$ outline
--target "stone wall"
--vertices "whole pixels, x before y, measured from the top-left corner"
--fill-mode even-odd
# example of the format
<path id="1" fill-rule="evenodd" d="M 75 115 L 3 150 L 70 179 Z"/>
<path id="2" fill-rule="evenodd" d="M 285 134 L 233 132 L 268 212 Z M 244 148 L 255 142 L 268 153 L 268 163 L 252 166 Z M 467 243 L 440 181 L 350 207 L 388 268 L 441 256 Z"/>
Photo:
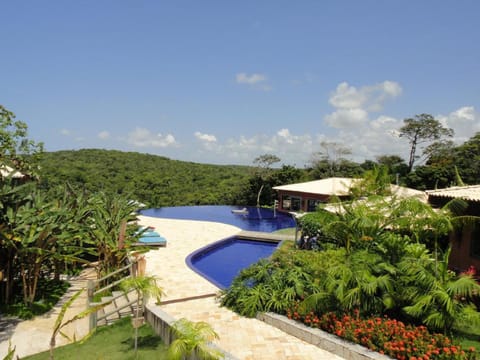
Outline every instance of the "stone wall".
<path id="1" fill-rule="evenodd" d="M 173 324 L 177 319 L 174 318 L 162 310 L 158 306 L 154 305 L 147 305 L 145 309 L 144 315 L 145 319 L 152 327 L 157 335 L 161 337 L 165 344 L 168 346 L 175 340 L 174 335 L 171 328 Z M 222 352 L 225 355 L 224 360 L 239 360 L 232 355 L 226 352 L 214 344 L 211 344 L 211 346 Z M 196 356 L 196 354 L 192 354 L 187 360 L 200 360 L 200 357 Z"/>
<path id="2" fill-rule="evenodd" d="M 280 315 L 272 313 L 259 313 L 257 316 L 258 319 L 304 341 L 349 360 L 390 360 L 392 358 L 370 350 L 364 347 L 342 339 L 319 329 L 308 327 L 303 324 Z"/>

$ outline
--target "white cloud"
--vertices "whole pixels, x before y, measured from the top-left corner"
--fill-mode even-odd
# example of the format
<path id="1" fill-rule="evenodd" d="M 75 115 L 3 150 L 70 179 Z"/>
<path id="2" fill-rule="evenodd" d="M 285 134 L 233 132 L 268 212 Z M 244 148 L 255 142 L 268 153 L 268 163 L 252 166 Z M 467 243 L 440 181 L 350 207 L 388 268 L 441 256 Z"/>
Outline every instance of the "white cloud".
<path id="1" fill-rule="evenodd" d="M 279 130 L 272 135 L 260 134 L 249 137 L 243 135 L 236 138 L 230 138 L 218 146 L 216 150 L 224 156 L 250 165 L 257 156 L 267 153 L 272 153 L 279 157 L 283 163 L 304 165 L 311 154 L 313 141 L 310 134 L 302 135 L 296 135 L 291 133 L 289 129 L 284 128 Z"/>
<path id="2" fill-rule="evenodd" d="M 396 82 L 390 81 L 384 81 L 383 83 L 379 84 L 381 89 L 382 87 L 384 91 L 384 92 L 389 95 L 393 97 L 396 97 L 402 94 L 402 89 L 400 85 Z"/>
<path id="3" fill-rule="evenodd" d="M 174 136 L 170 134 L 162 135 L 161 133 L 155 134 L 149 130 L 144 128 L 137 128 L 128 134 L 127 142 L 137 147 L 146 147 L 163 148 L 177 145 L 177 143 Z"/>
<path id="4" fill-rule="evenodd" d="M 61 129 L 60 132 L 61 135 L 66 136 L 70 136 L 71 134 L 70 130 L 66 129 Z"/>
<path id="5" fill-rule="evenodd" d="M 464 106 L 454 111 L 447 115 L 438 115 L 434 117 L 441 122 L 445 126 L 454 129 L 455 132 L 454 137 L 454 141 L 458 143 L 464 142 L 473 136 L 475 133 L 480 131 L 480 113 L 476 111 L 473 106 Z"/>
<path id="6" fill-rule="evenodd" d="M 194 133 L 194 135 L 201 143 L 202 147 L 206 150 L 210 151 L 214 151 L 218 150 L 217 139 L 214 135 L 210 134 L 205 134 L 198 131 Z"/>
<path id="7" fill-rule="evenodd" d="M 239 73 L 237 74 L 236 75 L 236 79 L 237 83 L 242 84 L 247 84 L 251 85 L 266 81 L 267 79 L 266 75 L 256 73 L 249 75 L 245 73 Z"/>
<path id="8" fill-rule="evenodd" d="M 325 120 L 327 124 L 335 128 L 343 128 L 361 125 L 365 123 L 368 119 L 368 112 L 360 108 L 351 108 L 349 109 L 339 109 L 334 112 L 330 114 L 325 116 Z"/>
<path id="9" fill-rule="evenodd" d="M 336 90 L 332 94 L 328 102 L 336 108 L 350 109 L 351 108 L 358 108 L 363 106 L 367 99 L 365 92 L 357 90 L 354 86 L 350 86 L 347 82 L 342 82 L 337 86 Z"/>
<path id="10" fill-rule="evenodd" d="M 350 86 L 347 82 L 340 83 L 332 94 L 329 100 L 329 103 L 336 108 L 346 109 L 359 108 L 364 108 L 371 111 L 379 111 L 383 108 L 383 103 L 390 98 L 398 97 L 402 92 L 402 88 L 398 83 L 391 81 L 383 81 L 385 82 L 372 85 L 364 86 L 358 89 L 354 86 Z"/>
<path id="11" fill-rule="evenodd" d="M 110 137 L 110 133 L 107 131 L 101 131 L 97 136 L 99 137 L 97 138 L 104 139 L 102 140 L 107 139 Z"/>
<path id="12" fill-rule="evenodd" d="M 272 89 L 271 85 L 267 83 L 267 78 L 264 74 L 254 73 L 250 75 L 246 73 L 237 73 L 236 76 L 236 82 L 239 84 L 246 84 L 256 89 L 258 89 L 266 92 L 272 90 Z"/>
<path id="13" fill-rule="evenodd" d="M 210 134 L 204 134 L 198 131 L 194 133 L 194 136 L 199 140 L 203 142 L 206 142 L 210 143 L 218 141 L 217 140 L 215 136 Z"/>
<path id="14" fill-rule="evenodd" d="M 396 119 L 392 117 L 382 115 L 377 118 L 377 119 L 373 120 L 369 123 L 370 127 L 375 130 L 382 130 L 386 129 L 390 131 L 394 129 L 399 128 L 404 124 L 402 123 L 401 123 Z"/>
<path id="15" fill-rule="evenodd" d="M 402 88 L 398 83 L 388 80 L 383 82 L 358 88 L 350 85 L 346 82 L 340 83 L 330 97 L 329 103 L 337 109 L 333 112 L 325 116 L 324 119 L 327 124 L 338 129 L 365 124 L 369 118 L 369 112 L 376 112 L 381 111 L 385 102 L 389 99 L 397 97 L 402 93 Z"/>

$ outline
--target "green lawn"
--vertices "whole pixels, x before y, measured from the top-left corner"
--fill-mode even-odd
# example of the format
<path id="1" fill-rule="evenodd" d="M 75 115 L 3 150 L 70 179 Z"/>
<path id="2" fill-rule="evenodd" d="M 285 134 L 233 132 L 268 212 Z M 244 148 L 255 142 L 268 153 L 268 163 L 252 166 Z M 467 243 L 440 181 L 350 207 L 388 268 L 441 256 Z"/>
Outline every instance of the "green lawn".
<path id="1" fill-rule="evenodd" d="M 135 359 L 134 346 L 134 330 L 131 325 L 130 318 L 125 318 L 112 325 L 99 328 L 92 336 L 82 343 L 78 343 L 56 348 L 54 352 L 54 356 L 55 360 L 70 359 L 88 360 L 92 359 L 113 360 L 122 360 Z M 164 344 L 161 338 L 156 335 L 150 326 L 147 324 L 139 328 L 138 349 L 138 359 L 165 359 L 167 347 Z M 45 360 L 49 359 L 49 351 L 23 358 L 21 359 L 36 360 Z"/>
<path id="2" fill-rule="evenodd" d="M 272 233 L 275 233 L 273 234 L 289 235 L 294 236 L 295 234 L 295 230 L 297 230 L 293 227 L 294 228 L 287 228 L 278 230 Z"/>

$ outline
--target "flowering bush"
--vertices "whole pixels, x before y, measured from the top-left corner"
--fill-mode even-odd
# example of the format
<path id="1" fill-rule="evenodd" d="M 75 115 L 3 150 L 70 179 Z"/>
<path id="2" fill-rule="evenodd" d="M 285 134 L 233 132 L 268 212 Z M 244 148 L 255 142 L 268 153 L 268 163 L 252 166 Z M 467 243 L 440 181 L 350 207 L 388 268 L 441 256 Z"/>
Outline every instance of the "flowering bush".
<path id="1" fill-rule="evenodd" d="M 432 334 L 423 326 L 406 325 L 402 322 L 386 317 L 379 317 L 367 319 L 360 319 L 358 311 L 352 316 L 346 314 L 340 317 L 333 313 L 329 313 L 319 316 L 312 312 L 305 314 L 298 312 L 298 302 L 293 308 L 287 311 L 287 316 L 291 319 L 303 322 L 308 326 L 318 328 L 378 352 L 400 360 L 411 360 L 446 359 L 450 360 L 465 359 L 476 359 L 476 353 L 474 348 L 465 351 L 458 345 L 453 343 L 447 336 L 440 334 Z"/>

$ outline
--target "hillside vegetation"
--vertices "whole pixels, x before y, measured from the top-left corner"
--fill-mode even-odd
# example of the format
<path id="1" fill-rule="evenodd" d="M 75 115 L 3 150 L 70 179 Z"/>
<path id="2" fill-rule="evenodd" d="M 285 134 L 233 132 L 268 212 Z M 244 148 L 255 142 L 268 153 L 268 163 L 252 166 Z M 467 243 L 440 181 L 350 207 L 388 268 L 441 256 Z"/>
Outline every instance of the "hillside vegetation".
<path id="1" fill-rule="evenodd" d="M 153 207 L 187 205 L 224 204 L 234 204 L 239 203 L 241 190 L 245 185 L 252 173 L 250 167 L 244 166 L 203 164 L 173 160 L 164 157 L 148 154 L 95 149 L 85 149 L 76 151 L 61 151 L 44 153 L 40 162 L 41 187 L 52 193 L 58 186 L 67 183 L 78 189 L 84 189 L 90 192 L 102 191 L 107 193 L 124 194 L 130 195 L 134 199 Z"/>

